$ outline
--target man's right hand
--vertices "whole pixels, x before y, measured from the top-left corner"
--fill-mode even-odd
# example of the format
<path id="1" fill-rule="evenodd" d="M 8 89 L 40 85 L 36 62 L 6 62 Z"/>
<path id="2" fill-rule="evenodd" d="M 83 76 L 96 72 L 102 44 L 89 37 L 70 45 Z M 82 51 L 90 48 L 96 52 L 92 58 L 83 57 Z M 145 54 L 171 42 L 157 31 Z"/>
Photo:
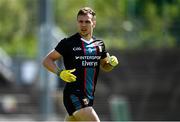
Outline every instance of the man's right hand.
<path id="1" fill-rule="evenodd" d="M 75 82 L 76 80 L 76 76 L 73 74 L 71 73 L 73 72 L 77 69 L 72 69 L 70 70 L 63 70 L 59 73 L 59 77 L 66 82 L 71 83 L 71 82 Z"/>

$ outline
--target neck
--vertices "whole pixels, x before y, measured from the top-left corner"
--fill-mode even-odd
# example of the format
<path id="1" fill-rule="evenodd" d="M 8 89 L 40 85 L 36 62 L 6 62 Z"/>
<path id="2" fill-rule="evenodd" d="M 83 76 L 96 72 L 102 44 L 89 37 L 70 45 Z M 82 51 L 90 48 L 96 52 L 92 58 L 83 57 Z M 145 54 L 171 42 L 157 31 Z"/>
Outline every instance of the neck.
<path id="1" fill-rule="evenodd" d="M 81 37 L 88 41 L 93 37 L 90 36 L 86 37 L 88 36 L 83 36 Z"/>
<path id="2" fill-rule="evenodd" d="M 83 36 L 80 32 L 81 37 L 88 41 L 89 40 L 92 38 L 92 34 L 84 35 Z"/>

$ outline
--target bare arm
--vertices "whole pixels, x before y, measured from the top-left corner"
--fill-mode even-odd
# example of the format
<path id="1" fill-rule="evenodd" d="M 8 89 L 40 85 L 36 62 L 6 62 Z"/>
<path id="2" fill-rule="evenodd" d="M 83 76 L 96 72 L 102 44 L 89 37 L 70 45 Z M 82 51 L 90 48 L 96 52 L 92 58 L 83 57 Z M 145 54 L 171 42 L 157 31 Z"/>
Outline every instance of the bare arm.
<path id="1" fill-rule="evenodd" d="M 53 73 L 57 74 L 55 73 L 57 73 L 59 69 L 55 63 L 55 61 L 61 58 L 61 56 L 56 50 L 52 50 L 43 60 L 42 63 L 45 68 Z"/>

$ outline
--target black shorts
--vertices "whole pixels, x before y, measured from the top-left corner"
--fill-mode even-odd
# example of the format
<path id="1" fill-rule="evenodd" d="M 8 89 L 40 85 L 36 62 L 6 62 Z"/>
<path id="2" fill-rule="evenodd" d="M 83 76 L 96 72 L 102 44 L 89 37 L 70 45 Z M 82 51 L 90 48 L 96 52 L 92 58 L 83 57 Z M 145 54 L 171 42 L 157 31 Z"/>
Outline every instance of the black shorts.
<path id="1" fill-rule="evenodd" d="M 67 111 L 69 115 L 71 115 L 76 111 L 82 108 L 89 107 L 87 106 L 92 106 L 93 104 L 93 100 L 91 99 L 87 99 L 89 98 L 85 97 L 81 91 L 77 89 L 78 90 L 71 90 L 65 89 L 63 95 L 63 102 Z"/>

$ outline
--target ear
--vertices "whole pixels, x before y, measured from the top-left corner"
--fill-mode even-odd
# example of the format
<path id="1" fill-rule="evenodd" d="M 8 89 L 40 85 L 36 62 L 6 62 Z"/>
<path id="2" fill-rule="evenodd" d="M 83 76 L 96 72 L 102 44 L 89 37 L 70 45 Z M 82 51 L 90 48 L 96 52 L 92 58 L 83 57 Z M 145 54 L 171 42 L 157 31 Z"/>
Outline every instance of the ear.
<path id="1" fill-rule="evenodd" d="M 93 27 L 94 29 L 96 25 L 96 21 L 94 19 L 93 23 Z"/>

